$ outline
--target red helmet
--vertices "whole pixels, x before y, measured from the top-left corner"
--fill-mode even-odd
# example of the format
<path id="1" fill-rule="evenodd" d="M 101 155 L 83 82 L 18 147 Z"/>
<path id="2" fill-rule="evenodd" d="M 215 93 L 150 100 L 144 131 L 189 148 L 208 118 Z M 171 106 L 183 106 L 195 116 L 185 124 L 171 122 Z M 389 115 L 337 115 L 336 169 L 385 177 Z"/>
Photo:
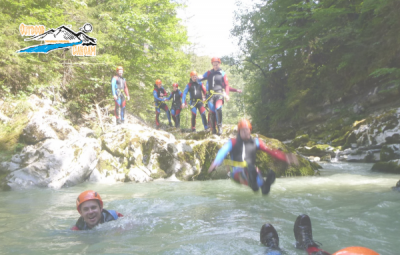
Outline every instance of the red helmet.
<path id="1" fill-rule="evenodd" d="M 98 200 L 101 208 L 103 207 L 103 202 L 100 196 L 97 192 L 91 190 L 87 190 L 87 191 L 82 192 L 78 197 L 76 201 L 76 206 L 79 213 L 80 213 L 80 205 L 85 202 L 89 200 Z"/>
<path id="2" fill-rule="evenodd" d="M 342 249 L 334 253 L 333 255 L 378 255 L 380 254 L 370 249 L 363 247 L 348 247 L 343 249 Z"/>
<path id="3" fill-rule="evenodd" d="M 159 79 L 158 78 L 155 82 L 156 85 L 158 85 L 162 84 L 161 80 Z"/>
<path id="4" fill-rule="evenodd" d="M 178 88 L 179 85 L 176 83 L 175 83 L 171 86 Z"/>
<path id="5" fill-rule="evenodd" d="M 217 62 L 221 63 L 221 60 L 219 58 L 215 57 L 214 57 L 211 59 L 211 63 L 216 62 Z"/>
<path id="6" fill-rule="evenodd" d="M 251 132 L 252 128 L 250 121 L 249 123 L 249 120 L 245 119 L 243 119 L 239 121 L 238 124 L 238 131 L 243 128 L 247 128 L 246 127 L 250 129 Z"/>
<path id="7" fill-rule="evenodd" d="M 123 67 L 121 66 L 117 66 L 116 70 L 118 73 L 119 70 L 123 70 Z"/>
<path id="8" fill-rule="evenodd" d="M 190 74 L 190 77 L 195 76 L 197 76 L 197 72 L 196 71 L 192 71 Z"/>

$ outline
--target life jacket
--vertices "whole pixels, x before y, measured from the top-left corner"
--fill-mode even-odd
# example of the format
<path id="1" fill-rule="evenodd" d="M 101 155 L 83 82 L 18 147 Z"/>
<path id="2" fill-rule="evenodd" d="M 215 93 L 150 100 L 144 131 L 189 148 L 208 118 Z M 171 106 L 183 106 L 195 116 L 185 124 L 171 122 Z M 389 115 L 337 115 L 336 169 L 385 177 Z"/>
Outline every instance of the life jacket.
<path id="1" fill-rule="evenodd" d="M 102 214 L 99 225 L 100 224 L 118 219 L 118 215 L 116 211 L 114 210 L 108 210 L 104 209 L 102 210 Z M 88 230 L 90 229 L 87 225 L 82 216 L 78 219 L 78 220 L 75 225 L 79 230 Z"/>
<path id="2" fill-rule="evenodd" d="M 159 98 L 165 96 L 163 97 L 167 96 L 167 93 L 163 87 L 158 88 L 157 85 L 154 85 L 154 91 L 158 92 L 157 93 L 157 97 Z M 154 100 L 156 103 L 161 102 L 163 102 L 154 98 Z"/>
<path id="3" fill-rule="evenodd" d="M 242 140 L 239 134 L 238 134 L 236 139 L 231 139 L 232 145 L 232 149 L 230 153 L 231 159 L 234 161 L 241 162 L 245 161 L 249 164 L 255 165 L 256 161 L 257 144 L 256 143 L 255 139 L 251 138 L 247 141 L 246 142 Z"/>
<path id="4" fill-rule="evenodd" d="M 197 82 L 190 81 L 188 85 L 189 85 L 189 88 L 190 98 L 193 104 L 196 103 L 197 99 L 203 100 L 202 99 L 202 84 Z"/>
<path id="5" fill-rule="evenodd" d="M 113 79 L 116 79 L 116 92 L 118 97 L 125 95 L 123 93 L 126 85 L 126 81 L 125 78 L 121 77 L 116 75 L 116 76 L 113 77 Z"/>
<path id="6" fill-rule="evenodd" d="M 224 79 L 225 73 L 225 72 L 220 69 L 221 70 L 216 71 L 213 69 L 209 71 L 208 70 L 207 79 L 208 83 L 208 87 L 209 91 L 212 90 L 219 92 L 223 90 L 226 86 Z"/>
<path id="7" fill-rule="evenodd" d="M 173 99 L 172 104 L 172 106 L 180 107 L 182 104 L 181 100 L 180 91 L 178 88 L 176 91 L 172 91 L 171 93 L 172 97 L 171 98 Z"/>

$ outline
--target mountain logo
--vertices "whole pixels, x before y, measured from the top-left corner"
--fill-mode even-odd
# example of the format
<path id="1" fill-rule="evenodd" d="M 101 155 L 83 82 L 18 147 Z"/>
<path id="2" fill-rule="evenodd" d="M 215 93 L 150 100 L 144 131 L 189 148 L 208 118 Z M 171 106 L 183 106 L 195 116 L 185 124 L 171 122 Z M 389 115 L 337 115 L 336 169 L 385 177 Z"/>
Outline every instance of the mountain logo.
<path id="1" fill-rule="evenodd" d="M 71 49 L 71 54 L 74 56 L 96 56 L 96 51 L 97 39 L 88 36 L 87 34 L 93 30 L 93 26 L 89 23 L 86 23 L 80 30 L 80 32 L 76 33 L 67 26 L 63 25 L 55 29 L 51 29 L 45 32 L 45 27 L 41 25 L 35 26 L 26 25 L 22 23 L 20 26 L 20 32 L 22 36 L 33 36 L 24 40 L 25 41 L 41 41 L 45 44 L 35 45 L 16 51 L 18 53 L 44 53 L 46 54 L 52 51 L 62 49 Z"/>

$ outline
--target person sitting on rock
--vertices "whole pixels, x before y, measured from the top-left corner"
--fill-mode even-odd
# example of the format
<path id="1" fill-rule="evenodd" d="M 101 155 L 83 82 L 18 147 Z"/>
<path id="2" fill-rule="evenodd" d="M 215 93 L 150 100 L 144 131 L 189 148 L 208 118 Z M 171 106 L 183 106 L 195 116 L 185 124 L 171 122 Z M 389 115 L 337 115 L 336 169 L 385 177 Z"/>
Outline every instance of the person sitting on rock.
<path id="1" fill-rule="evenodd" d="M 296 156 L 292 154 L 286 154 L 279 150 L 273 150 L 269 148 L 258 138 L 252 139 L 251 134 L 252 127 L 249 121 L 245 119 L 238 122 L 238 134 L 236 139 L 231 139 L 219 150 L 215 159 L 207 172 L 210 173 L 218 166 L 222 164 L 225 157 L 230 153 L 231 159 L 234 162 L 238 163 L 237 166 L 233 166 L 229 177 L 238 183 L 249 186 L 255 193 L 261 186 L 262 194 L 264 195 L 269 194 L 271 186 L 275 180 L 275 173 L 273 170 L 269 170 L 265 181 L 260 171 L 255 167 L 256 157 L 256 150 L 262 150 L 275 158 L 289 163 L 289 164 L 293 163 L 298 164 Z"/>
<path id="2" fill-rule="evenodd" d="M 186 86 L 183 93 L 183 101 L 182 108 L 186 107 L 185 103 L 186 101 L 186 96 L 189 91 L 190 99 L 190 104 L 192 116 L 191 120 L 192 130 L 194 132 L 196 132 L 196 120 L 197 110 L 199 110 L 205 130 L 208 130 L 208 128 L 206 116 L 206 110 L 203 103 L 203 100 L 206 94 L 206 90 L 203 84 L 198 80 L 196 71 L 192 71 L 190 74 L 190 80 L 189 82 Z"/>
<path id="3" fill-rule="evenodd" d="M 157 79 L 155 82 L 153 93 L 154 100 L 156 112 L 156 128 L 159 129 L 160 123 L 159 124 L 159 119 L 160 109 L 162 109 L 166 112 L 169 124 L 172 128 L 172 125 L 169 108 L 168 107 L 164 102 L 164 101 L 168 101 L 168 98 L 165 98 L 168 94 L 165 90 L 162 84 L 161 80 Z"/>
<path id="4" fill-rule="evenodd" d="M 181 101 L 182 96 L 182 92 L 180 91 L 178 87 L 179 85 L 176 83 L 174 83 L 173 86 L 173 91 L 168 98 L 168 100 L 171 100 L 172 97 L 172 101 L 171 110 L 172 117 L 175 123 L 175 127 L 178 128 L 180 128 L 180 116 L 182 100 Z"/>
<path id="5" fill-rule="evenodd" d="M 111 221 L 116 220 L 120 217 L 123 217 L 123 215 L 113 210 L 109 210 L 103 209 L 103 202 L 100 196 L 96 191 L 88 190 L 81 193 L 78 197 L 76 201 L 76 207 L 78 211 L 81 216 L 76 223 L 70 230 L 87 230 L 91 229 L 100 224 Z"/>
<path id="6" fill-rule="evenodd" d="M 306 251 L 308 255 L 329 255 L 331 254 L 319 248 L 320 244 L 313 240 L 312 231 L 311 221 L 308 215 L 303 214 L 298 216 L 295 222 L 293 231 L 296 241 L 296 248 Z M 264 224 L 260 231 L 260 242 L 269 248 L 266 254 L 269 255 L 283 255 L 282 251 L 279 246 L 279 238 L 277 232 L 274 227 L 270 224 Z M 363 247 L 347 247 L 336 252 L 332 255 L 379 255 L 378 253 L 370 249 Z"/>

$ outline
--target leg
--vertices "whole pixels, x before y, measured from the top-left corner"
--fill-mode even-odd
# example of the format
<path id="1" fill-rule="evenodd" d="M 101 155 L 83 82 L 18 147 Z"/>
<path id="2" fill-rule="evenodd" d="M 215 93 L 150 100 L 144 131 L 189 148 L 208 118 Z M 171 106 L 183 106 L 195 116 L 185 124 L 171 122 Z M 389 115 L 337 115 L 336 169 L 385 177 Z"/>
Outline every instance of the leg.
<path id="1" fill-rule="evenodd" d="M 125 120 L 125 118 L 124 120 L 125 114 L 126 102 L 125 98 L 123 102 L 122 101 L 121 110 L 121 120 L 123 124 Z"/>
<path id="2" fill-rule="evenodd" d="M 221 135 L 222 133 L 222 109 L 223 101 L 222 99 L 218 99 L 215 106 L 216 108 L 216 115 L 218 130 L 218 135 Z"/>
<path id="3" fill-rule="evenodd" d="M 177 123 L 176 127 L 179 128 L 180 128 L 180 115 L 181 109 L 176 109 L 176 115 Z"/>
<path id="4" fill-rule="evenodd" d="M 206 110 L 202 102 L 199 102 L 198 105 L 199 112 L 201 113 L 202 122 L 205 130 L 209 129 L 208 128 L 206 117 L 205 114 L 206 116 Z"/>
<path id="5" fill-rule="evenodd" d="M 213 99 L 214 97 L 210 99 L 208 103 L 210 111 L 209 112 L 209 118 L 210 124 L 209 124 L 211 128 L 212 132 L 212 134 L 216 134 L 215 123 L 215 107 L 213 103 Z"/>
<path id="6" fill-rule="evenodd" d="M 191 112 L 192 113 L 191 120 L 192 131 L 195 132 L 196 130 L 196 119 L 197 113 L 197 109 L 194 105 L 194 107 L 192 107 Z"/>
<path id="7" fill-rule="evenodd" d="M 119 97 L 116 101 L 115 99 L 115 111 L 116 123 L 119 124 L 120 124 L 120 119 L 119 115 L 121 103 L 121 101 Z"/>
<path id="8" fill-rule="evenodd" d="M 159 120 L 160 108 L 158 107 L 156 107 L 156 127 L 158 130 L 160 125 Z"/>
<path id="9" fill-rule="evenodd" d="M 174 108 L 171 108 L 171 112 L 172 118 L 175 124 L 175 128 L 177 125 L 177 120 L 175 115 L 176 113 Z"/>
<path id="10" fill-rule="evenodd" d="M 169 122 L 169 126 L 172 126 L 171 118 L 170 116 L 170 112 L 168 106 L 165 104 L 163 104 L 162 109 L 166 112 L 168 121 Z"/>
<path id="11" fill-rule="evenodd" d="M 274 183 L 275 179 L 275 172 L 273 170 L 269 170 L 266 180 L 262 182 L 260 186 L 261 186 L 262 192 L 263 195 L 267 195 L 270 191 L 271 185 Z M 261 178 L 263 181 L 262 175 Z"/>

